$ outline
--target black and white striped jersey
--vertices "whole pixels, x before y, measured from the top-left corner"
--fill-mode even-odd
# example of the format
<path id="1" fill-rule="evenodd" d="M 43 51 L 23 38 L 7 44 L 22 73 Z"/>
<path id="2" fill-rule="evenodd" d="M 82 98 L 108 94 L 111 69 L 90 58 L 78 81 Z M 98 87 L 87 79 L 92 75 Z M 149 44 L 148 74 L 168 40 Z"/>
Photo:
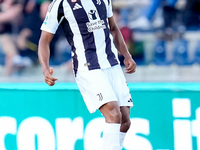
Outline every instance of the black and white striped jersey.
<path id="1" fill-rule="evenodd" d="M 113 42 L 113 38 L 110 32 L 108 21 L 108 18 L 113 15 L 112 10 L 112 6 L 109 0 L 54 0 L 50 5 L 45 19 L 42 25 L 41 30 L 49 32 L 55 34 L 56 31 L 59 25 L 62 25 L 65 34 L 68 41 L 72 48 L 72 55 L 74 67 L 74 71 L 86 71 L 96 69 L 101 69 L 110 67 L 119 64 L 118 57 L 118 53 L 116 48 Z"/>

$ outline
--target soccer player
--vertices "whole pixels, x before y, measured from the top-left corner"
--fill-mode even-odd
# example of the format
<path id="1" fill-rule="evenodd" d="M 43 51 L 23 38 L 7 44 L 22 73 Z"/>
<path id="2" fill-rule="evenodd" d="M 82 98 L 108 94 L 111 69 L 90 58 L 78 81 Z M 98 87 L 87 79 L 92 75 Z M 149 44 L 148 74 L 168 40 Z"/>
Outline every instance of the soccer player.
<path id="1" fill-rule="evenodd" d="M 63 27 L 66 38 L 71 46 L 72 50 L 73 68 L 76 82 L 79 88 L 88 109 L 92 113 L 99 109 L 105 118 L 106 125 L 103 134 L 103 150 L 121 150 L 124 138 L 130 126 L 130 109 L 133 105 L 130 93 L 125 78 L 118 61 L 118 51 L 125 57 L 124 62 L 126 69 L 126 73 L 132 73 L 136 71 L 136 64 L 132 58 L 128 50 L 120 32 L 113 18 L 111 0 L 54 0 L 50 5 L 45 19 L 41 28 L 42 31 L 39 43 L 39 49 L 38 53 L 43 72 L 45 77 L 45 81 L 48 85 L 53 86 L 58 78 L 52 77 L 53 72 L 53 68 L 49 68 L 49 45 L 59 25 Z"/>

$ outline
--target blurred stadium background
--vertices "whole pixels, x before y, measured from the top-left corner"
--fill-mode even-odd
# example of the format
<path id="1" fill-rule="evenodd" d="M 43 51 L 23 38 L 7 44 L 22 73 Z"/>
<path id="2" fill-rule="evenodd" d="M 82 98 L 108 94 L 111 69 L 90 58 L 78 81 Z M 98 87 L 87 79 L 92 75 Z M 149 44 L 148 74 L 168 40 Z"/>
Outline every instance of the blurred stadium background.
<path id="1" fill-rule="evenodd" d="M 132 110 L 131 115 L 132 127 L 125 141 L 123 150 L 200 150 L 200 56 L 200 0 L 112 0 L 114 16 L 127 44 L 129 50 L 137 64 L 137 70 L 134 74 L 130 75 L 125 74 L 129 85 L 135 106 Z M 54 68 L 54 76 L 58 79 L 58 83 L 53 87 L 48 87 L 44 82 L 44 78 L 37 57 L 37 47 L 40 34 L 40 27 L 45 17 L 46 12 L 51 1 L 45 0 L 0 0 L 0 150 L 83 150 L 100 150 L 101 144 L 101 136 L 103 119 L 100 113 L 89 114 L 82 99 L 77 87 L 72 73 L 71 62 L 70 48 L 64 37 L 60 27 L 54 37 L 51 47 L 50 65 Z M 122 68 L 124 69 L 123 58 L 119 53 Z"/>
<path id="2" fill-rule="evenodd" d="M 139 1 L 135 0 L 113 0 L 113 4 L 114 16 L 120 28 L 132 55 L 138 65 L 136 73 L 130 76 L 127 76 L 127 80 L 131 82 L 166 81 L 179 82 L 199 81 L 200 65 L 200 34 L 199 30 L 200 26 L 200 5 L 198 0 L 144 0 Z M 40 27 L 45 17 L 45 13 L 48 7 L 49 1 L 43 0 L 5 0 L 1 2 L 1 11 L 2 21 L 0 21 L 0 38 L 0 82 L 19 81 L 43 81 L 43 77 L 37 57 L 37 46 L 40 34 Z M 62 33 L 62 29 L 59 29 L 54 38 L 51 48 L 51 52 L 50 65 L 54 67 L 55 71 L 55 76 L 59 77 L 59 81 L 74 81 L 73 75 L 71 73 L 70 49 Z M 123 58 L 119 55 L 121 61 L 123 67 Z M 14 1 L 14 3 L 10 5 L 8 1 Z"/>

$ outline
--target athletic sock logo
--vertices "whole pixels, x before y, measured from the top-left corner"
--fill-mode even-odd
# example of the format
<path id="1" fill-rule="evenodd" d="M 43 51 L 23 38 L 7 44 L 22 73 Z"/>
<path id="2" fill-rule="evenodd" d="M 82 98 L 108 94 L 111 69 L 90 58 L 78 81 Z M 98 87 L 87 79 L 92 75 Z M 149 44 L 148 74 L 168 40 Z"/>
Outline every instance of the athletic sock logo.
<path id="1" fill-rule="evenodd" d="M 82 8 L 82 6 L 77 3 L 76 3 L 73 9 L 74 10 L 76 10 Z"/>

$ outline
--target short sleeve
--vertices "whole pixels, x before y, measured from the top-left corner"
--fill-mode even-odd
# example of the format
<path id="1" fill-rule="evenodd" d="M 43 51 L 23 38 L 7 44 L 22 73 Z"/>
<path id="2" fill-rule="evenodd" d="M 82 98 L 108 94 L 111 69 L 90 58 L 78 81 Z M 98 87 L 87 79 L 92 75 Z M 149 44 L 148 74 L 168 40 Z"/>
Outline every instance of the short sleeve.
<path id="1" fill-rule="evenodd" d="M 111 0 L 108 0 L 108 13 L 107 11 L 108 15 L 107 13 L 108 18 L 112 17 L 113 15 L 112 7 L 112 3 Z"/>
<path id="2" fill-rule="evenodd" d="M 54 0 L 49 6 L 48 11 L 46 15 L 46 17 L 44 21 L 43 22 L 42 27 L 41 25 L 41 30 L 49 32 L 53 34 L 55 34 L 56 31 L 59 25 L 59 23 L 57 18 L 58 14 L 59 16 L 58 11 L 60 3 L 60 1 L 58 0 Z"/>

